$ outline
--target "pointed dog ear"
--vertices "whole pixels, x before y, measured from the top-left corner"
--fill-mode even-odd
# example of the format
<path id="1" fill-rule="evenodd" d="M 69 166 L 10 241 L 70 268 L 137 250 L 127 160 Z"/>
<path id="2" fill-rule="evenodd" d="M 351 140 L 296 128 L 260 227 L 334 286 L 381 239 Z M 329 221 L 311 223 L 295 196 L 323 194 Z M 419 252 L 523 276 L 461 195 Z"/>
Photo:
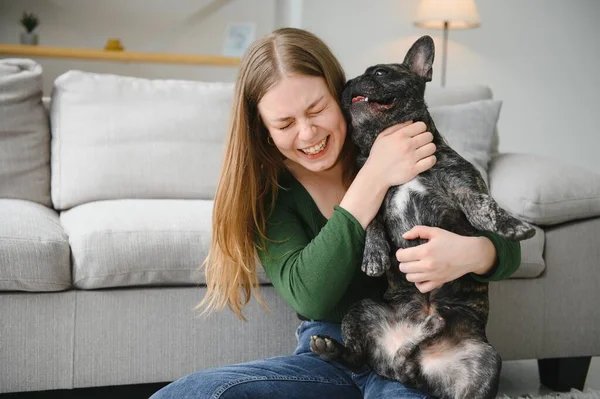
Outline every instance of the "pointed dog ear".
<path id="1" fill-rule="evenodd" d="M 434 59 L 435 48 L 433 39 L 429 36 L 425 35 L 418 39 L 411 47 L 407 53 L 403 62 L 413 72 L 426 79 L 427 83 L 432 80 L 432 67 Z"/>

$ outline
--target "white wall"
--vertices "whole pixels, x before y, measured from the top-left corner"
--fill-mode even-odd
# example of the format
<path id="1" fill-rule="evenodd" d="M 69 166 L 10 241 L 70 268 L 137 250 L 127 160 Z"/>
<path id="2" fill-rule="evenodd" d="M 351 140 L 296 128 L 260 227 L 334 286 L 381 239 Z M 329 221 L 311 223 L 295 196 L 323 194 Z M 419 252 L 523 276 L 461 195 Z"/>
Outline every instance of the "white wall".
<path id="1" fill-rule="evenodd" d="M 476 29 L 450 32 L 447 85 L 487 84 L 504 103 L 499 122 L 501 151 L 524 152 L 546 155 L 600 173 L 600 157 L 596 155 L 600 146 L 600 135 L 596 116 L 600 111 L 600 74 L 595 71 L 600 63 L 600 25 L 596 20 L 600 14 L 600 0 L 476 0 L 483 26 Z M 40 28 L 41 44 L 102 48 L 107 38 L 119 36 L 128 50 L 191 52 L 219 54 L 223 45 L 227 22 L 256 22 L 258 37 L 284 24 L 299 25 L 314 32 L 325 40 L 339 58 L 349 77 L 359 74 L 369 65 L 381 62 L 400 62 L 413 41 L 423 34 L 429 34 L 435 39 L 438 50 L 437 64 L 441 63 L 441 31 L 416 28 L 411 22 L 418 0 L 213 0 L 223 4 L 220 8 L 200 21 L 195 13 L 211 0 L 0 0 L 0 42 L 17 43 L 20 29 L 17 22 L 22 10 L 38 12 L 42 20 Z M 234 80 L 237 68 L 116 63 L 39 59 L 45 71 L 45 92 L 49 92 L 52 80 L 68 68 L 149 77 L 208 80 Z M 430 84 L 439 85 L 440 69 L 434 64 L 434 79 Z"/>
<path id="2" fill-rule="evenodd" d="M 18 43 L 19 32 L 23 29 L 17 24 L 22 12 L 26 10 L 37 14 L 41 21 L 39 29 L 40 45 L 63 47 L 78 47 L 102 49 L 108 38 L 116 37 L 120 39 L 126 50 L 139 51 L 211 54 L 220 55 L 224 44 L 227 24 L 231 22 L 256 22 L 256 38 L 273 30 L 277 21 L 275 0 L 70 0 L 0 0 L 0 43 Z M 44 70 L 44 93 L 50 93 L 53 80 L 65 71 L 72 69 L 154 78 L 166 78 L 217 81 L 233 81 L 238 68 L 183 65 L 90 61 L 38 58 Z"/>
<path id="3" fill-rule="evenodd" d="M 600 173 L 600 132 L 598 118 L 600 114 L 600 47 L 600 25 L 597 20 L 600 16 L 600 0 L 476 0 L 482 25 L 476 29 L 450 32 L 449 38 L 446 86 L 478 83 L 490 85 L 496 98 L 504 100 L 499 123 L 501 151 L 536 153 L 592 170 Z M 411 21 L 418 2 L 414 0 L 378 0 L 374 1 L 354 0 L 304 0 L 303 27 L 314 32 L 326 41 L 337 55 L 350 78 L 363 72 L 367 66 L 381 62 L 401 62 L 410 45 L 421 35 L 428 34 L 435 39 L 437 50 L 436 64 L 441 66 L 442 31 L 416 28 Z M 434 80 L 428 84 L 440 85 L 440 67 L 434 64 Z"/>

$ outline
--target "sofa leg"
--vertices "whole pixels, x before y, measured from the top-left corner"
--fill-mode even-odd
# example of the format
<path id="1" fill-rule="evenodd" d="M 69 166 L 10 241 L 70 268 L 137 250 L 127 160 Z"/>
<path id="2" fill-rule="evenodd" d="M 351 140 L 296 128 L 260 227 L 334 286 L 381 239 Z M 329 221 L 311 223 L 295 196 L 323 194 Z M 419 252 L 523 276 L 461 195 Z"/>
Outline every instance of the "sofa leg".
<path id="1" fill-rule="evenodd" d="M 554 391 L 567 392 L 573 388 L 583 391 L 591 359 L 588 355 L 587 357 L 558 358 L 546 359 L 538 359 L 538 369 L 541 383 Z"/>

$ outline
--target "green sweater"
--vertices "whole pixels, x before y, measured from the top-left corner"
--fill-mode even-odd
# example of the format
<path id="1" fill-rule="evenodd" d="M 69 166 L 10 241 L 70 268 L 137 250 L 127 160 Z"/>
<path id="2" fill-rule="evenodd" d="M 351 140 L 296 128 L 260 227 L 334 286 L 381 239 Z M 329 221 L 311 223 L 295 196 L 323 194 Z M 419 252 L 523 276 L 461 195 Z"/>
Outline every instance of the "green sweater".
<path id="1" fill-rule="evenodd" d="M 274 287 L 283 298 L 297 313 L 305 318 L 339 323 L 350 305 L 374 292 L 383 293 L 387 284 L 386 279 L 369 277 L 360 270 L 365 240 L 365 231 L 357 220 L 341 206 L 335 206 L 333 215 L 328 219 L 322 214 L 306 189 L 286 170 L 279 179 L 281 187 L 272 213 L 268 214 L 266 236 L 270 239 L 265 245 L 265 251 L 259 249 L 258 254 L 265 271 Z M 506 279 L 520 266 L 521 251 L 519 243 L 507 240 L 492 232 L 479 232 L 492 241 L 497 253 L 497 261 L 491 272 L 485 276 L 470 275 L 477 280 L 484 282 Z"/>

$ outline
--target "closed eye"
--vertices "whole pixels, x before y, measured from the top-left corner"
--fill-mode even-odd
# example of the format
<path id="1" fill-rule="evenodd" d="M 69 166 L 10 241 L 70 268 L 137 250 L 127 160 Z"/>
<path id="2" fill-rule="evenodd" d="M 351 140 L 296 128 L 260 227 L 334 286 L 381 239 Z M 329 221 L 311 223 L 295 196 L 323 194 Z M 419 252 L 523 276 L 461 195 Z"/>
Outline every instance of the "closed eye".
<path id="1" fill-rule="evenodd" d="M 284 130 L 285 130 L 290 127 L 293 123 L 292 121 L 291 123 L 290 123 L 287 125 L 282 127 L 278 127 L 278 129 L 283 131 Z"/>
<path id="2" fill-rule="evenodd" d="M 313 112 L 309 114 L 311 115 L 317 115 L 324 111 L 326 108 L 327 107 L 323 107 L 323 108 L 317 111 L 313 111 Z"/>

